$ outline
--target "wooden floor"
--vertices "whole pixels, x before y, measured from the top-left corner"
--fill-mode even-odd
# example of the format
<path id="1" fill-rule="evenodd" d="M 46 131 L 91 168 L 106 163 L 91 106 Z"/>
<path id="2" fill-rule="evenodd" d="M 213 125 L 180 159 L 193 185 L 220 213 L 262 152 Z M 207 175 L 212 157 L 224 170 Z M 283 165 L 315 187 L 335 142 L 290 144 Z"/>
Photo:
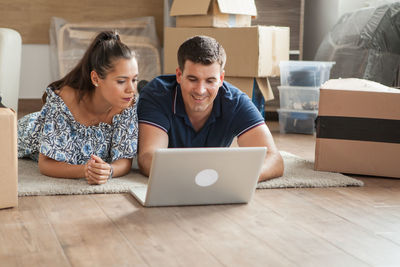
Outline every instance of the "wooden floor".
<path id="1" fill-rule="evenodd" d="M 400 266 L 400 180 L 392 179 L 360 177 L 366 183 L 364 187 L 313 189 L 281 189 L 257 190 L 253 199 L 248 205 L 235 205 L 153 208 L 143 208 L 128 194 L 24 197 L 19 198 L 19 208 L 0 210 L 0 266 L 192 266 Z M 314 156 L 315 137 L 308 135 L 280 135 L 277 122 L 268 122 L 279 149 L 313 160 Z"/>

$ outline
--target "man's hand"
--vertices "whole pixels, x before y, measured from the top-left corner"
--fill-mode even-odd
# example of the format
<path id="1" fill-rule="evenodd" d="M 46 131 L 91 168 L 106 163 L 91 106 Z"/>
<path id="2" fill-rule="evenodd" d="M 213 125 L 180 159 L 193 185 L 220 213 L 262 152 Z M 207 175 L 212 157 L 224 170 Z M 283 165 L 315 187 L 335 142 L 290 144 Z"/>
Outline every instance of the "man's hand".
<path id="1" fill-rule="evenodd" d="M 85 177 L 88 183 L 92 185 L 97 184 L 104 184 L 108 181 L 111 171 L 111 165 L 102 160 L 101 158 L 95 155 L 92 155 L 90 160 L 86 163 L 85 168 Z"/>

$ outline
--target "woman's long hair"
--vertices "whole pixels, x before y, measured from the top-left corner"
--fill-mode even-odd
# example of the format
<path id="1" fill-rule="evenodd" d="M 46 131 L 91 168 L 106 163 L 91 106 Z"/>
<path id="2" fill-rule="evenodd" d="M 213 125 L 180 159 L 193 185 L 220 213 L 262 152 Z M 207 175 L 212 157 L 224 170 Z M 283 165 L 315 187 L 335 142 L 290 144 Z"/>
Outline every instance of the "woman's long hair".
<path id="1" fill-rule="evenodd" d="M 94 69 L 101 79 L 104 79 L 109 72 L 113 70 L 115 62 L 120 59 L 128 59 L 136 58 L 136 54 L 128 48 L 129 47 L 122 42 L 119 35 L 116 31 L 103 31 L 98 34 L 87 49 L 83 57 L 73 69 L 61 79 L 53 82 L 48 86 L 58 90 L 64 86 L 68 86 L 78 91 L 78 102 L 87 94 L 92 95 L 95 89 L 91 79 L 91 71 Z M 42 98 L 44 104 L 47 96 L 45 92 Z"/>

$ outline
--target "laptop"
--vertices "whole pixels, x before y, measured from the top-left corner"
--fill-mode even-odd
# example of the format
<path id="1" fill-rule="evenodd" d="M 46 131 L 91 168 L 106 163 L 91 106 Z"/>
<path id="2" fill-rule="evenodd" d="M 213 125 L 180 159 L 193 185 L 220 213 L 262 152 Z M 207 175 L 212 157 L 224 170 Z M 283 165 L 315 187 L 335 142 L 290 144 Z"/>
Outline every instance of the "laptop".
<path id="1" fill-rule="evenodd" d="M 154 206 L 170 206 L 195 205 L 248 203 L 254 194 L 261 169 L 266 153 L 266 147 L 236 147 L 234 148 L 174 148 L 160 149 L 155 152 L 153 158 L 147 187 L 137 187 L 131 188 L 130 192 L 142 205 L 147 207 Z"/>

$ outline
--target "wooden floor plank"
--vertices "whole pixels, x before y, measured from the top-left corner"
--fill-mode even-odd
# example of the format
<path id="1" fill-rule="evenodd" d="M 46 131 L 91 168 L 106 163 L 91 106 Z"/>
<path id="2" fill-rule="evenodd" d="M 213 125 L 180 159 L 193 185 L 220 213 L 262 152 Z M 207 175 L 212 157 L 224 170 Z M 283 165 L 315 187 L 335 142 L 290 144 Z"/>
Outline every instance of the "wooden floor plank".
<path id="1" fill-rule="evenodd" d="M 353 177 L 360 180 L 364 181 L 365 185 L 369 187 L 383 187 L 389 189 L 399 189 L 400 187 L 400 178 L 396 178 L 376 177 L 371 177 L 355 175 L 350 175 Z"/>
<path id="2" fill-rule="evenodd" d="M 226 266 L 297 266 L 297 262 L 292 262 L 286 258 L 286 255 L 273 247 L 268 245 L 254 236 L 246 229 L 239 225 L 234 223 L 228 218 L 222 214 L 224 211 L 237 208 L 237 205 L 225 205 L 221 206 L 178 207 L 173 208 L 173 213 L 176 218 L 176 223 L 204 248 Z"/>
<path id="3" fill-rule="evenodd" d="M 0 210 L 0 252 L 1 266 L 32 266 L 32 262 L 36 264 L 35 266 L 70 266 L 70 265 L 46 215 L 43 211 L 39 203 L 40 198 L 36 197 L 19 198 L 19 208 Z"/>
<path id="4" fill-rule="evenodd" d="M 46 196 L 39 198 L 49 220 L 53 227 L 64 250 L 67 257 L 73 266 L 148 266 L 135 249 L 131 247 L 124 237 L 115 226 L 113 222 L 107 217 L 97 203 L 90 195 L 80 195 L 76 196 Z"/>
<path id="5" fill-rule="evenodd" d="M 381 206 L 400 205 L 400 187 L 390 187 L 380 186 L 377 184 L 373 186 L 367 186 L 355 188 L 332 188 L 331 190 L 335 191 L 344 195 L 348 198 L 353 198 L 363 202 L 368 205 L 375 206 L 379 205 Z M 383 180 L 382 183 L 386 183 Z M 400 180 L 397 182 L 400 183 Z"/>
<path id="6" fill-rule="evenodd" d="M 361 188 L 358 190 L 339 190 L 336 188 L 329 190 L 310 190 L 305 194 L 301 194 L 302 197 L 313 202 L 322 207 L 354 224 L 358 225 L 360 229 L 364 229 L 374 234 L 385 238 L 395 243 L 400 247 L 399 239 L 400 233 L 400 203 L 399 192 L 394 192 L 385 188 Z"/>
<path id="7" fill-rule="evenodd" d="M 314 191 L 323 191 L 326 195 L 332 190 L 326 189 L 297 189 L 294 194 L 289 191 L 279 191 L 280 198 L 286 198 L 277 205 L 269 204 L 278 194 L 274 192 L 264 199 L 264 204 L 283 216 L 288 220 L 295 222 L 298 226 L 305 230 L 317 235 L 346 253 L 370 265 L 391 265 L 396 266 L 400 261 L 400 247 L 396 244 L 385 238 L 376 234 L 371 230 L 351 221 L 352 218 L 346 213 L 348 217 L 334 213 L 339 209 L 346 209 L 342 202 L 338 203 L 332 195 L 327 202 L 332 202 L 331 206 L 326 207 L 322 205 L 320 200 L 310 197 Z M 301 210 L 303 216 L 298 215 Z M 350 208 L 350 211 L 355 211 L 355 209 Z M 364 217 L 367 221 L 370 217 Z"/>
<path id="8" fill-rule="evenodd" d="M 342 222 L 329 222 L 325 224 L 312 223 L 304 227 L 310 231 L 321 236 L 344 251 L 360 259 L 373 266 L 398 266 L 400 259 L 400 247 L 381 236 L 378 236 L 373 233 L 357 227 L 353 224 Z"/>
<path id="9" fill-rule="evenodd" d="M 368 266 L 367 264 L 348 254 L 337 248 L 324 239 L 303 229 L 291 221 L 286 219 L 273 211 L 268 211 L 260 208 L 263 198 L 257 196 L 253 201 L 244 207 L 239 207 L 223 210 L 223 214 L 227 216 L 229 219 L 247 229 L 250 233 L 270 246 L 280 250 L 293 262 L 298 266 Z M 268 192 L 263 190 L 258 190 L 255 195 L 268 194 Z"/>
<path id="10" fill-rule="evenodd" d="M 176 220 L 172 208 L 144 208 L 130 195 L 127 194 L 123 195 L 120 194 L 116 195 L 96 195 L 95 198 L 105 213 L 115 224 L 128 241 L 139 250 L 141 255 L 150 266 L 223 266 L 215 257 L 200 246 L 176 224 Z"/>
<path id="11" fill-rule="evenodd" d="M 287 134 L 279 134 L 279 124 L 276 122 L 269 122 L 268 124 L 270 128 L 274 138 L 275 143 L 279 150 L 286 151 L 299 156 L 304 159 L 314 161 L 315 155 L 315 136 L 311 135 Z"/>

